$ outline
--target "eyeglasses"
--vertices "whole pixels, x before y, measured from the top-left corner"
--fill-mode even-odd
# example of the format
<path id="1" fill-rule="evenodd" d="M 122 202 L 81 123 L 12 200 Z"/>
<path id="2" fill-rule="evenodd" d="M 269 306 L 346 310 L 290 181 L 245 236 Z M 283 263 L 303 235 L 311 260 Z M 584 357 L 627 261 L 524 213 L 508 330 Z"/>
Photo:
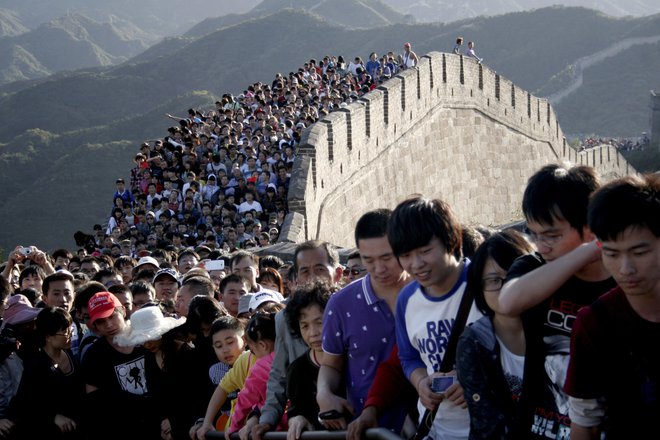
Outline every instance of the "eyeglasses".
<path id="1" fill-rule="evenodd" d="M 549 247 L 553 247 L 555 245 L 563 238 L 563 234 L 559 232 L 549 232 L 545 233 L 537 234 L 527 228 L 526 227 L 524 231 L 531 241 L 538 244 L 539 242 Z"/>
<path id="2" fill-rule="evenodd" d="M 68 337 L 72 336 L 72 332 L 71 329 L 67 329 L 65 333 L 59 332 L 53 334 L 56 335 Z"/>
<path id="3" fill-rule="evenodd" d="M 352 268 L 348 268 L 344 270 L 344 275 L 348 276 L 352 274 L 353 276 L 357 276 L 367 271 L 367 268 L 354 267 Z"/>
<path id="4" fill-rule="evenodd" d="M 496 291 L 500 290 L 504 282 L 504 278 L 498 277 L 490 277 L 482 280 L 482 286 L 484 291 L 493 292 L 491 291 Z"/>

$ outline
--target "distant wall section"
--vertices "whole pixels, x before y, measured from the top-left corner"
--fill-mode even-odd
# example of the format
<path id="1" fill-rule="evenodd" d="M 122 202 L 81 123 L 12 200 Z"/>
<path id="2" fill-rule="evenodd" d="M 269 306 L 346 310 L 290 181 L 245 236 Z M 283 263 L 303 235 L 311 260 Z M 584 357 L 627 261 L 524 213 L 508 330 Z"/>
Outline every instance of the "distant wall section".
<path id="1" fill-rule="evenodd" d="M 393 208 L 408 195 L 416 193 L 447 200 L 464 223 L 491 225 L 504 224 L 521 218 L 520 207 L 522 196 L 528 177 L 544 164 L 566 160 L 596 166 L 607 179 L 635 172 L 614 148 L 598 148 L 580 154 L 568 146 L 552 108 L 547 101 L 533 96 L 483 65 L 463 56 L 433 52 L 421 58 L 417 68 L 404 71 L 348 107 L 331 113 L 305 131 L 294 166 L 289 193 L 289 209 L 298 214 L 297 234 L 291 234 L 290 240 L 323 239 L 341 246 L 353 246 L 353 229 L 358 218 L 368 210 L 382 207 Z"/>
<path id="2" fill-rule="evenodd" d="M 655 147 L 660 148 L 660 95 L 655 91 L 651 91 L 651 134 L 650 138 L 651 142 Z"/>

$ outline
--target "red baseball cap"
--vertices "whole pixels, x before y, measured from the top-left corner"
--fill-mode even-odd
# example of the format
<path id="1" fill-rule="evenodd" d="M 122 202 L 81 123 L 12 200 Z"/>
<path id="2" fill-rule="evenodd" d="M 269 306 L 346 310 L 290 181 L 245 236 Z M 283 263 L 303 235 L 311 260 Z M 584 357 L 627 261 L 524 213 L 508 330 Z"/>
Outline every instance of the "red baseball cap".
<path id="1" fill-rule="evenodd" d="M 107 318 L 113 314 L 116 308 L 122 308 L 123 306 L 119 300 L 112 293 L 106 292 L 99 292 L 92 296 L 88 302 L 89 325 L 91 326 L 98 319 Z"/>

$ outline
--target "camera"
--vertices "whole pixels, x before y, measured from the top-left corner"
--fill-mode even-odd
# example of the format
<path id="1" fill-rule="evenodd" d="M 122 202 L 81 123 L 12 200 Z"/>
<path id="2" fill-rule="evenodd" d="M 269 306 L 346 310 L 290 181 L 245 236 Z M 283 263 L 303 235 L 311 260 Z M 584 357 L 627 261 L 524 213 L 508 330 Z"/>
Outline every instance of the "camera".
<path id="1" fill-rule="evenodd" d="M 28 247 L 21 247 L 20 249 L 19 247 L 18 253 L 23 256 L 27 257 L 31 255 L 32 251 L 33 250 Z"/>
<path id="2" fill-rule="evenodd" d="M 441 393 L 447 390 L 455 381 L 455 376 L 442 376 L 440 377 L 435 377 L 432 379 L 431 390 L 435 393 Z"/>

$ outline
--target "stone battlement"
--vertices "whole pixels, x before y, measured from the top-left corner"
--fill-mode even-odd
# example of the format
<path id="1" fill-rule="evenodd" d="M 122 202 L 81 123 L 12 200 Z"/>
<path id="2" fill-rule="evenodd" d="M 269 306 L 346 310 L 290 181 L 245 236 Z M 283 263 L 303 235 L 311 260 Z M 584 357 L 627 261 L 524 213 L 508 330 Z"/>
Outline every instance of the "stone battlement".
<path id="1" fill-rule="evenodd" d="M 497 225 L 520 219 L 520 202 L 528 177 L 544 164 L 566 160 L 596 167 L 606 179 L 635 172 L 614 148 L 601 148 L 578 153 L 568 146 L 553 109 L 546 100 L 534 96 L 482 64 L 461 55 L 433 52 L 422 57 L 417 68 L 404 71 L 345 108 L 331 113 L 306 130 L 299 146 L 289 189 L 289 204 L 294 224 L 286 240 L 324 239 L 341 246 L 353 246 L 353 229 L 358 218 L 368 210 L 383 207 L 393 208 L 408 195 L 415 193 L 442 198 L 449 202 L 463 222 L 471 224 Z"/>

